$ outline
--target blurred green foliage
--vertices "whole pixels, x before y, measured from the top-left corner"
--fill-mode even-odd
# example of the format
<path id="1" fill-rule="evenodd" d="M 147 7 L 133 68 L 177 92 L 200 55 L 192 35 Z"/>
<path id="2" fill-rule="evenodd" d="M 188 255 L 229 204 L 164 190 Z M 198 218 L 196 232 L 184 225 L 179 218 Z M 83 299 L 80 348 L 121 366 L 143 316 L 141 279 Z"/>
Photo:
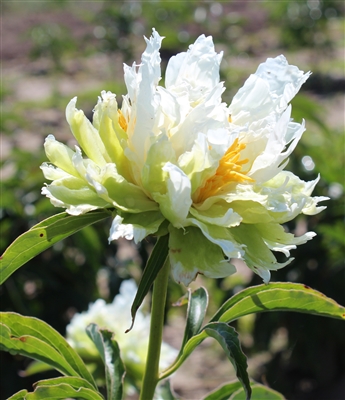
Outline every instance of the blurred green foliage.
<path id="1" fill-rule="evenodd" d="M 281 25 L 281 29 L 279 31 L 281 43 L 284 47 L 293 48 L 310 47 L 325 48 L 333 45 L 329 32 L 330 25 L 337 18 L 341 17 L 344 10 L 344 3 L 332 0 L 299 0 L 297 1 L 271 2 L 266 5 L 270 14 L 270 18 L 273 23 L 279 21 Z"/>
<path id="2" fill-rule="evenodd" d="M 33 27 L 30 33 L 32 43 L 32 47 L 30 53 L 30 57 L 34 60 L 44 56 L 52 60 L 56 71 L 63 71 L 63 57 L 75 49 L 75 41 L 70 40 L 71 34 L 69 30 L 55 23 L 50 23 L 48 24 L 41 24 Z"/>
<path id="3" fill-rule="evenodd" d="M 39 193 L 44 181 L 39 165 L 44 161 L 43 140 L 48 133 L 62 134 L 66 141 L 71 137 L 64 119 L 64 108 L 71 97 L 79 95 L 78 106 L 88 111 L 87 116 L 92 118 L 92 109 L 102 88 L 117 93 L 119 103 L 125 91 L 120 63 L 138 61 L 144 46 L 142 36 L 149 36 L 153 26 L 165 37 L 162 50 L 163 67 L 172 55 L 185 50 L 200 34 L 213 35 L 217 50 L 225 50 L 221 73 L 227 89 L 223 99 L 228 102 L 249 74 L 255 71 L 258 61 L 283 51 L 294 59 L 303 60 L 310 55 L 309 64 L 323 74 L 310 79 L 307 88 L 293 100 L 293 116 L 296 121 L 306 120 L 307 131 L 291 157 L 288 168 L 305 180 L 315 179 L 320 172 L 321 178 L 314 195 L 330 196 L 326 210 L 316 216 L 298 219 L 285 228 L 315 230 L 318 236 L 292 253 L 296 260 L 289 266 L 272 274 L 272 279 L 305 283 L 344 304 L 344 256 L 345 252 L 344 205 L 344 127 L 340 121 L 335 129 L 328 126 L 324 105 L 335 93 L 344 92 L 344 60 L 335 56 L 343 44 L 344 2 L 321 0 L 275 2 L 135 1 L 78 3 L 66 0 L 33 3 L 29 6 L 7 3 L 2 10 L 11 18 L 42 12 L 46 18 L 24 28 L 21 40 L 27 40 L 27 68 L 22 68 L 25 81 L 36 77 L 53 85 L 49 97 L 29 100 L 20 98 L 14 77 L 1 85 L 0 97 L 2 112 L 0 127 L 9 144 L 8 154 L 1 162 L 1 250 L 34 224 L 58 211 Z M 107 244 L 110 220 L 86 229 L 50 249 L 17 271 L 0 289 L 1 308 L 41 318 L 63 333 L 66 325 L 75 311 L 85 310 L 90 302 L 101 296 L 110 301 L 117 293 L 120 283 L 131 274 L 138 278 L 154 242 L 146 241 L 136 248 L 130 246 L 129 256 L 119 253 L 117 243 Z M 267 382 L 275 389 L 294 399 L 339 399 L 332 391 L 345 375 L 344 344 L 344 329 L 338 321 L 325 321 L 320 318 L 289 313 L 260 314 L 256 319 L 241 320 L 237 323 L 247 354 L 251 357 L 268 351 L 270 361 L 256 369 L 253 378 Z M 26 385 L 30 389 L 33 382 L 46 375 L 22 378 L 17 373 L 27 366 L 27 360 L 0 352 L 1 398 L 5 398 Z M 258 278 L 237 274 L 226 279 L 205 281 L 211 296 L 210 313 L 214 311 L 224 300 L 245 285 L 261 283 Z M 31 152 L 17 138 L 23 130 L 39 137 L 43 146 Z M 175 302 L 183 290 L 179 285 L 171 283 L 170 299 Z M 59 84 L 65 75 L 74 89 L 73 95 Z M 56 110 L 56 117 L 41 115 L 50 110 Z M 283 344 L 277 347 L 277 337 L 284 337 Z M 28 62 L 30 54 L 40 65 Z"/>

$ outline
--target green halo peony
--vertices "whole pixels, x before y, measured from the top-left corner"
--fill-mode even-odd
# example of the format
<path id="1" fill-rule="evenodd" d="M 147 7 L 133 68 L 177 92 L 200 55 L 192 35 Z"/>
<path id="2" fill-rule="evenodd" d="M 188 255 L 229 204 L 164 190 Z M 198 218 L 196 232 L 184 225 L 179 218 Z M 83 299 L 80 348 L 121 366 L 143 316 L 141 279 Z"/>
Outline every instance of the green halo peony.
<path id="1" fill-rule="evenodd" d="M 305 183 L 290 172 L 284 171 L 289 156 L 296 146 L 305 129 L 304 125 L 292 121 L 290 102 L 310 74 L 288 64 L 284 56 L 267 59 L 245 83 L 228 106 L 220 100 L 225 87 L 219 80 L 219 66 L 223 55 L 215 52 L 212 38 L 201 35 L 187 52 L 180 53 L 170 59 L 166 71 L 164 87 L 158 85 L 161 76 L 159 51 L 162 39 L 154 29 L 150 40 L 145 38 L 147 46 L 139 65 L 124 66 L 124 77 L 128 92 L 123 98 L 121 110 L 117 106 L 115 94 L 103 91 L 94 110 L 93 123 L 89 121 L 81 110 L 76 109 L 76 98 L 72 99 L 66 109 L 67 120 L 80 146 L 72 150 L 48 135 L 45 144 L 46 155 L 52 164 L 42 164 L 43 175 L 52 182 L 41 190 L 49 198 L 54 206 L 66 208 L 68 214 L 77 215 L 100 208 L 116 208 L 116 214 L 111 227 L 109 241 L 124 237 L 138 242 L 152 234 L 169 233 L 169 255 L 173 277 L 187 286 L 199 273 L 212 278 L 226 277 L 236 271 L 229 261 L 232 258 L 240 258 L 267 283 L 270 278 L 270 270 L 276 270 L 291 262 L 290 250 L 312 238 L 316 233 L 310 232 L 298 237 L 284 231 L 282 225 L 300 214 L 315 215 L 326 207 L 316 207 L 326 197 L 310 197 L 318 179 Z M 287 261 L 279 264 L 271 251 L 279 251 L 286 255 Z"/>

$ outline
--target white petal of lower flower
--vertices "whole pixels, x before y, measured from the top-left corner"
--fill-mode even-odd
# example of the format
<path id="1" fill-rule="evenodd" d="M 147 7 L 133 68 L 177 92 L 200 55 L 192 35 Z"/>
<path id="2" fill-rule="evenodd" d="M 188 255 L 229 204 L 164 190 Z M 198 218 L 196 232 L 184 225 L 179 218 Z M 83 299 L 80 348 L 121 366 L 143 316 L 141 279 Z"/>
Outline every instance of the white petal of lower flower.
<path id="1" fill-rule="evenodd" d="M 122 282 L 120 289 L 120 293 L 114 298 L 113 302 L 108 304 L 102 299 L 97 299 L 94 303 L 90 304 L 88 310 L 81 313 L 75 314 L 66 328 L 66 336 L 67 340 L 70 344 L 79 354 L 87 359 L 94 359 L 99 358 L 99 354 L 94 344 L 86 333 L 86 327 L 91 323 L 95 323 L 101 328 L 110 330 L 115 333 L 117 341 L 121 350 L 121 357 L 127 369 L 127 373 L 134 379 L 141 379 L 145 369 L 150 323 L 150 315 L 145 315 L 139 307 L 136 316 L 136 324 L 130 332 L 125 333 L 131 322 L 131 307 L 137 291 L 137 286 L 133 280 L 127 280 Z M 160 368 L 166 368 L 171 364 L 177 355 L 177 351 L 166 343 L 162 342 Z"/>

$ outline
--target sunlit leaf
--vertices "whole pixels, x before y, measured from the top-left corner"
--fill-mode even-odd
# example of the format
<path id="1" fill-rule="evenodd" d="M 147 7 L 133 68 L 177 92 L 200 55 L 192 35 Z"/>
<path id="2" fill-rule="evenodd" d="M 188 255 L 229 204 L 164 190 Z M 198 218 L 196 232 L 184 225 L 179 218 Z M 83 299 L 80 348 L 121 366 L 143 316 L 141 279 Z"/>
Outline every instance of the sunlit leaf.
<path id="1" fill-rule="evenodd" d="M 223 304 L 210 321 L 230 322 L 248 314 L 271 311 L 292 311 L 330 317 L 345 320 L 345 308 L 321 293 L 303 284 L 291 283 L 271 283 L 248 288 L 236 294 Z"/>
<path id="2" fill-rule="evenodd" d="M 59 400 L 71 398 L 81 400 L 104 400 L 103 396 L 93 390 L 84 387 L 76 388 L 66 383 L 61 383 L 61 384 L 49 386 L 38 386 L 33 393 L 29 393 L 25 396 L 25 400 Z"/>
<path id="3" fill-rule="evenodd" d="M 59 385 L 63 383 L 67 384 L 71 386 L 76 389 L 83 387 L 94 391 L 95 388 L 87 381 L 84 379 L 79 377 L 63 376 L 64 377 L 59 377 L 48 379 L 41 380 L 35 383 L 34 385 L 35 389 L 42 386 L 52 386 Z"/>
<path id="4" fill-rule="evenodd" d="M 8 312 L 10 313 L 0 313 L 0 321 L 2 325 L 1 334 L 3 348 L 8 351 L 13 351 L 22 354 L 49 365 L 54 368 L 67 375 L 78 376 L 87 380 L 93 387 L 97 387 L 92 376 L 77 353 L 59 333 L 46 323 L 36 318 L 23 316 L 19 314 Z"/>
<path id="5" fill-rule="evenodd" d="M 102 220 L 110 216 L 110 212 L 106 210 L 98 210 L 77 216 L 71 216 L 64 212 L 53 216 L 39 223 L 17 238 L 6 250 L 0 258 L 0 285 L 15 271 L 31 259 L 56 243 L 87 226 Z"/>
<path id="6" fill-rule="evenodd" d="M 11 331 L 6 325 L 0 324 L 0 349 L 8 351 L 12 354 L 20 354 L 31 358 L 40 360 L 50 365 L 63 374 L 68 375 L 77 375 L 77 373 L 57 350 L 43 341 L 34 337 L 27 335 L 23 335 L 18 337 L 12 336 Z"/>
<path id="7" fill-rule="evenodd" d="M 20 391 L 14 394 L 6 400 L 25 400 L 26 396 L 28 392 L 28 391 L 24 389 L 25 390 L 20 390 Z"/>

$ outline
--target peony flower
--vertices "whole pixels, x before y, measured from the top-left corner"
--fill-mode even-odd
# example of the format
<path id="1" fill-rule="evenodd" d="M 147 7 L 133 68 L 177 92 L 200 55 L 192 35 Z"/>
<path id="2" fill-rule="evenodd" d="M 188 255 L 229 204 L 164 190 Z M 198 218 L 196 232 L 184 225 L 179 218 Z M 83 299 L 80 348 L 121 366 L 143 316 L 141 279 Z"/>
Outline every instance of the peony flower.
<path id="1" fill-rule="evenodd" d="M 138 242 L 152 234 L 169 234 L 169 255 L 173 277 L 187 286 L 199 274 L 215 278 L 225 277 L 236 271 L 229 261 L 233 258 L 240 258 L 267 283 L 270 278 L 270 271 L 284 267 L 291 261 L 290 250 L 312 238 L 316 233 L 309 232 L 299 237 L 285 231 L 282 225 L 300 214 L 314 215 L 325 208 L 316 205 L 326 197 L 310 197 L 319 178 L 307 183 L 284 169 L 305 128 L 304 122 L 298 123 L 292 120 L 290 102 L 310 74 L 288 64 L 283 55 L 267 59 L 245 83 L 235 96 L 229 106 L 222 102 L 221 96 L 225 89 L 218 76 L 222 53 L 215 53 L 212 38 L 201 35 L 187 51 L 170 58 L 165 75 L 165 87 L 158 85 L 161 76 L 159 51 L 162 39 L 154 29 L 139 65 L 124 66 L 124 77 L 128 92 L 123 98 L 121 110 L 117 104 L 115 94 L 103 91 L 94 110 L 93 124 L 76 107 L 76 98 L 72 99 L 66 109 L 67 120 L 81 148 L 76 145 L 75 152 L 48 135 L 45 144 L 46 154 L 51 163 L 41 165 L 45 177 L 53 182 L 41 190 L 55 206 L 64 207 L 69 214 L 77 215 L 100 208 L 116 208 L 116 215 L 111 226 L 109 241 L 124 237 Z M 272 251 L 283 252 L 287 258 L 286 262 L 278 263 Z"/>
<path id="2" fill-rule="evenodd" d="M 145 367 L 148 346 L 148 342 L 150 326 L 150 314 L 146 315 L 139 309 L 136 315 L 136 325 L 130 332 L 125 333 L 126 328 L 130 325 L 131 319 L 131 305 L 133 301 L 137 290 L 137 286 L 133 280 L 126 280 L 121 285 L 119 295 L 116 295 L 112 303 L 106 304 L 103 299 L 99 299 L 94 303 L 90 304 L 88 310 L 84 312 L 75 314 L 66 329 L 66 337 L 71 346 L 87 359 L 99 357 L 98 352 L 94 344 L 88 336 L 85 329 L 91 323 L 95 323 L 101 328 L 109 329 L 115 333 L 115 339 L 118 343 L 121 350 L 121 357 L 128 370 L 140 378 L 142 378 Z M 167 368 L 174 360 L 177 355 L 177 351 L 163 341 L 161 349 L 160 367 L 163 369 Z"/>

